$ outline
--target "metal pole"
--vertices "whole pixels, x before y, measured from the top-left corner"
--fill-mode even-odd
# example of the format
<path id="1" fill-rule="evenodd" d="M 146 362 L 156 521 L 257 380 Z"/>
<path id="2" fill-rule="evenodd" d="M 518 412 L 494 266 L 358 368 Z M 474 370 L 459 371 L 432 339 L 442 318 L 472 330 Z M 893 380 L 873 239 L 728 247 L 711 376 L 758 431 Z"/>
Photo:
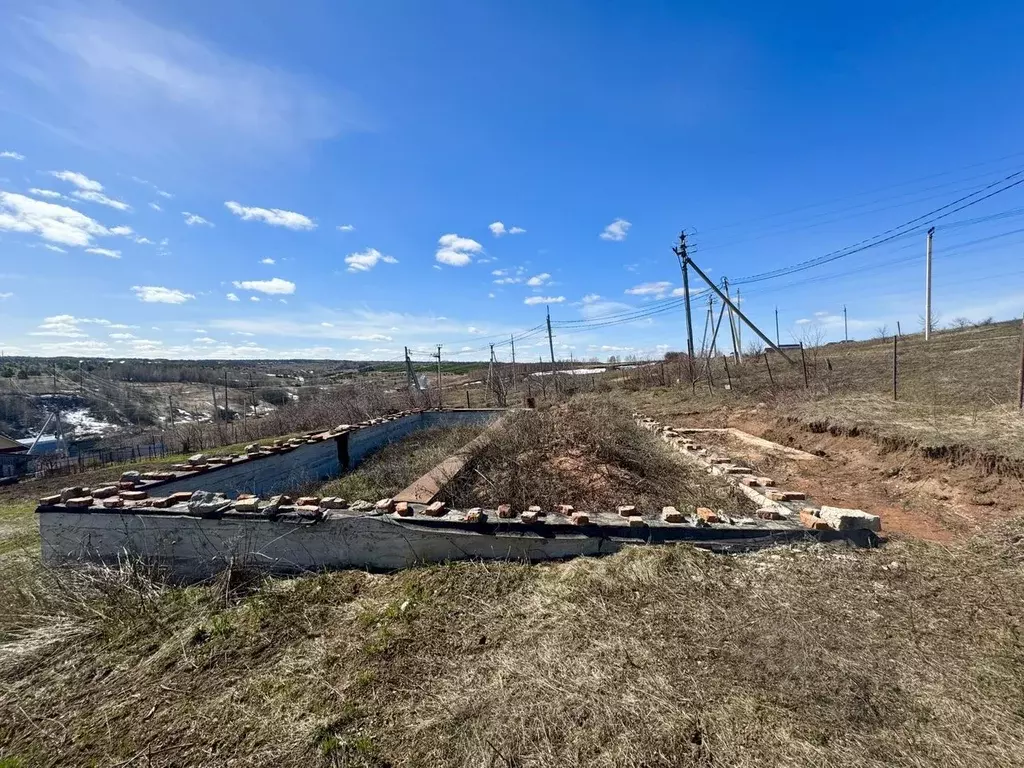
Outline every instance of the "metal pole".
<path id="1" fill-rule="evenodd" d="M 725 292 L 725 296 L 729 299 L 728 303 L 730 308 L 729 315 L 731 336 L 734 350 L 734 358 L 738 364 L 740 361 L 740 352 L 736 329 L 736 324 L 732 309 L 733 305 L 729 291 L 728 278 L 722 277 L 722 286 Z"/>
<path id="2" fill-rule="evenodd" d="M 932 255 L 933 235 L 936 228 L 932 227 L 927 231 L 926 250 L 926 286 L 925 309 L 924 338 L 926 341 L 930 339 L 932 322 Z"/>
<path id="3" fill-rule="evenodd" d="M 849 342 L 848 331 L 847 306 L 844 304 L 843 310 L 844 316 L 844 340 Z"/>
<path id="4" fill-rule="evenodd" d="M 553 383 L 557 392 L 558 386 L 555 358 L 553 350 L 553 340 L 551 327 L 550 312 L 549 306 L 548 305 L 546 320 L 547 328 L 547 332 L 549 340 L 549 348 L 551 363 L 551 368 Z"/>
<path id="5" fill-rule="evenodd" d="M 441 353 L 442 345 L 438 344 L 437 347 L 437 375 L 438 397 L 438 408 L 440 411 L 443 407 L 442 371 L 441 370 Z"/>
<path id="6" fill-rule="evenodd" d="M 742 348 L 742 325 L 737 322 L 737 345 L 739 352 L 741 360 L 743 355 Z M 740 290 L 737 288 L 736 297 L 736 304 L 739 305 L 741 304 Z"/>
<path id="7" fill-rule="evenodd" d="M 800 342 L 800 346 L 801 358 L 803 370 L 803 374 L 805 385 L 805 389 L 809 388 L 809 385 L 807 369 L 803 342 Z"/>
<path id="8" fill-rule="evenodd" d="M 776 343 L 780 344 L 779 320 L 778 313 L 778 309 L 776 306 L 775 311 L 776 338 Z"/>
<path id="9" fill-rule="evenodd" d="M 739 317 L 744 322 L 770 347 L 780 354 L 787 362 L 794 363 L 778 345 L 770 341 L 770 339 L 761 332 L 759 328 L 734 305 L 729 297 L 716 286 L 711 281 L 707 276 L 691 258 L 688 263 L 705 282 Z"/>
<path id="10" fill-rule="evenodd" d="M 512 366 L 511 371 L 511 376 L 512 388 L 515 389 L 516 383 L 516 364 L 515 355 L 514 336 L 510 335 L 511 351 Z"/>

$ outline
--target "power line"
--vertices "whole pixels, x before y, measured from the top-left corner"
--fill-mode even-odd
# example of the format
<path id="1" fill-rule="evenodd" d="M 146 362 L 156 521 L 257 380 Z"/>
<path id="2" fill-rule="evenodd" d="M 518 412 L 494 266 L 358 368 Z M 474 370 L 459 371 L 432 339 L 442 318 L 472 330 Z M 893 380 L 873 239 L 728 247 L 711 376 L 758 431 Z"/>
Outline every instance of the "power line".
<path id="1" fill-rule="evenodd" d="M 1018 178 L 1024 173 L 1022 169 L 991 185 L 985 187 L 984 191 L 1000 184 L 1005 185 L 971 201 L 978 193 L 972 193 L 890 229 L 840 250 L 786 267 L 733 280 L 732 284 L 747 284 L 772 279 L 808 269 L 843 258 L 903 237 L 907 237 L 917 233 L 921 230 L 920 222 L 927 220 L 928 224 L 938 219 L 944 218 L 1024 183 L 1024 178 Z"/>

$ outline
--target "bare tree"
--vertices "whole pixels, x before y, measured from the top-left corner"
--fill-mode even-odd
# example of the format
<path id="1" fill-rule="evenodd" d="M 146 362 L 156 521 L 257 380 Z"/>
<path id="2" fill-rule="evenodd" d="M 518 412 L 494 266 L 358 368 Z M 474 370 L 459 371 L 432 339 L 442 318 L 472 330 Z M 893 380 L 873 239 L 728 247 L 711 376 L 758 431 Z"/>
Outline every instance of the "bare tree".
<path id="1" fill-rule="evenodd" d="M 949 328 L 954 329 L 964 329 L 970 327 L 972 324 L 968 318 L 960 316 L 954 318 L 950 321 Z"/>
<path id="2" fill-rule="evenodd" d="M 888 327 L 886 324 L 884 324 L 876 328 L 876 338 L 886 338 L 890 335 Z"/>

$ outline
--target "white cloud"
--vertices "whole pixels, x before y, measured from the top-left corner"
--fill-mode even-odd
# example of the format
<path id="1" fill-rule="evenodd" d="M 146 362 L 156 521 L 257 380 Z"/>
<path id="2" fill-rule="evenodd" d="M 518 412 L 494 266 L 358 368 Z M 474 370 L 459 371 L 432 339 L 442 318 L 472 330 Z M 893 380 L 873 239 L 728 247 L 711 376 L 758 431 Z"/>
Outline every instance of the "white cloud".
<path id="1" fill-rule="evenodd" d="M 233 282 L 234 287 L 240 289 L 274 295 L 279 294 L 289 295 L 294 293 L 296 289 L 296 283 L 276 277 L 268 280 L 238 281 Z"/>
<path id="2" fill-rule="evenodd" d="M 153 245 L 154 242 L 145 237 L 140 236 L 135 238 L 134 241 L 137 244 L 149 245 Z"/>
<path id="3" fill-rule="evenodd" d="M 584 296 L 581 301 L 585 304 L 591 304 L 596 302 L 600 300 L 601 296 L 595 293 L 591 293 Z"/>
<path id="4" fill-rule="evenodd" d="M 393 340 L 391 336 L 376 333 L 374 334 L 357 334 L 347 337 L 352 340 L 377 341 L 387 341 L 389 342 Z"/>
<path id="5" fill-rule="evenodd" d="M 526 285 L 533 287 L 538 287 L 543 285 L 550 280 L 551 276 L 549 273 L 542 273 L 532 277 L 527 280 Z"/>
<path id="6" fill-rule="evenodd" d="M 522 282 L 522 278 L 516 277 L 507 277 L 503 278 L 500 278 L 493 281 L 494 284 L 504 285 L 507 284 L 517 284 Z"/>
<path id="7" fill-rule="evenodd" d="M 193 343 L 208 344 L 212 344 L 217 343 L 215 339 L 210 337 L 206 336 L 204 337 L 200 337 L 193 339 Z"/>
<path id="8" fill-rule="evenodd" d="M 77 198 L 86 201 L 93 202 L 122 211 L 126 211 L 131 209 L 130 205 L 122 201 L 109 197 L 101 192 L 76 190 L 71 194 Z"/>
<path id="9" fill-rule="evenodd" d="M 105 256 L 114 259 L 121 259 L 121 251 L 97 247 L 91 247 L 86 249 L 86 253 L 90 253 Z"/>
<path id="10" fill-rule="evenodd" d="M 467 333 L 475 335 L 484 333 L 484 331 L 474 326 L 469 326 L 467 329 Z"/>
<path id="11" fill-rule="evenodd" d="M 162 207 L 157 203 L 155 202 L 151 202 L 148 204 L 150 208 L 156 211 L 162 211 Z"/>
<path id="12" fill-rule="evenodd" d="M 444 234 L 438 241 L 439 247 L 435 254 L 436 261 L 451 266 L 459 267 L 468 265 L 472 260 L 472 255 L 483 252 L 483 246 L 478 242 L 472 239 L 462 237 L 456 234 Z"/>
<path id="13" fill-rule="evenodd" d="M 133 286 L 131 290 L 135 293 L 138 299 L 143 302 L 150 303 L 182 304 L 195 298 L 194 294 L 186 293 L 177 289 L 172 289 L 159 286 Z"/>
<path id="14" fill-rule="evenodd" d="M 796 321 L 796 324 L 801 325 L 809 324 L 813 321 L 807 318 L 801 318 Z"/>
<path id="15" fill-rule="evenodd" d="M 43 322 L 38 326 L 37 330 L 28 334 L 34 336 L 51 336 L 69 338 L 84 338 L 88 336 L 79 326 L 84 322 L 89 322 L 70 315 L 57 315 L 44 318 Z"/>
<path id="16" fill-rule="evenodd" d="M 250 296 L 249 299 L 252 302 L 259 302 L 261 301 L 260 297 L 256 296 Z"/>
<path id="17" fill-rule="evenodd" d="M 599 237 L 604 240 L 611 241 L 621 241 L 626 239 L 628 231 L 631 226 L 631 222 L 621 218 L 617 218 L 611 224 L 607 225 Z"/>
<path id="18" fill-rule="evenodd" d="M 0 151 L 0 158 L 17 160 L 21 161 L 25 159 L 25 156 L 19 153 L 9 150 L 4 151 Z"/>
<path id="19" fill-rule="evenodd" d="M 83 174 L 72 171 L 65 170 L 63 171 L 51 171 L 50 174 L 57 179 L 70 183 L 82 191 L 99 192 L 103 191 L 103 185 L 96 181 L 91 179 Z"/>
<path id="20" fill-rule="evenodd" d="M 295 230 L 311 230 L 316 228 L 316 223 L 308 217 L 300 213 L 279 209 L 269 209 L 243 206 L 233 201 L 229 201 L 224 204 L 231 212 L 245 220 L 261 221 L 269 225 L 284 227 Z"/>
<path id="21" fill-rule="evenodd" d="M 64 253 L 68 252 L 66 250 L 58 246 L 50 244 L 44 244 L 43 247 L 55 252 Z"/>
<path id="22" fill-rule="evenodd" d="M 488 293 L 488 298 L 491 299 L 492 299 L 496 298 L 496 296 L 493 292 L 489 292 L 491 293 Z"/>
<path id="23" fill-rule="evenodd" d="M 32 188 L 28 191 L 34 196 L 55 199 L 64 197 L 61 193 L 53 190 L 38 188 Z"/>
<path id="24" fill-rule="evenodd" d="M 0 292 L 0 300 L 5 300 L 14 296 L 15 295 L 11 292 Z"/>
<path id="25" fill-rule="evenodd" d="M 124 225 L 120 225 L 114 227 L 109 230 L 112 235 L 123 236 L 130 236 L 134 234 L 134 230 L 130 226 Z"/>
<path id="26" fill-rule="evenodd" d="M 337 226 L 337 230 L 343 232 L 351 232 L 355 230 L 355 226 L 350 224 L 341 225 Z"/>
<path id="27" fill-rule="evenodd" d="M 526 233 L 525 229 L 515 226 L 507 229 L 502 221 L 495 221 L 488 226 L 489 229 L 495 237 L 500 237 L 506 234 L 510 234 L 512 235 Z"/>
<path id="28" fill-rule="evenodd" d="M 344 260 L 348 267 L 348 272 L 363 272 L 368 271 L 374 267 L 378 262 L 382 262 L 390 264 L 395 264 L 399 261 L 391 256 L 382 254 L 376 249 L 370 248 L 362 252 L 354 253 L 347 255 Z"/>
<path id="29" fill-rule="evenodd" d="M 494 269 L 496 270 L 492 270 L 491 274 L 495 276 L 504 276 L 508 273 L 507 270 L 503 269 Z"/>
<path id="30" fill-rule="evenodd" d="M 235 302 L 239 301 L 239 297 L 234 293 L 227 293 L 225 298 L 229 301 Z"/>
<path id="31" fill-rule="evenodd" d="M 565 301 L 565 297 L 563 296 L 552 297 L 536 296 L 531 296 L 524 299 L 524 304 L 531 305 L 557 303 L 561 303 Z"/>
<path id="32" fill-rule="evenodd" d="M 79 211 L 62 205 L 41 201 L 22 195 L 0 191 L 0 230 L 28 233 L 33 233 L 47 241 L 74 246 L 87 246 L 92 243 L 93 237 L 110 235 L 110 230 Z"/>
<path id="33" fill-rule="evenodd" d="M 274 259 L 269 257 L 264 257 L 266 258 L 261 259 L 259 263 L 261 264 L 268 265 L 273 265 L 276 263 Z"/>
<path id="34" fill-rule="evenodd" d="M 182 215 L 184 218 L 184 223 L 188 226 L 209 226 L 213 228 L 214 224 L 200 215 L 184 211 L 183 210 Z"/>
<path id="35" fill-rule="evenodd" d="M 175 196 L 174 195 L 168 192 L 161 190 L 157 189 L 157 194 L 167 199 L 171 199 Z"/>
<path id="36" fill-rule="evenodd" d="M 651 282 L 641 284 L 625 290 L 625 294 L 643 296 L 663 296 L 672 289 L 672 283 L 665 281 Z"/>
<path id="37" fill-rule="evenodd" d="M 128 340 L 137 338 L 133 334 L 125 332 L 115 333 L 109 334 L 109 338 L 117 340 Z"/>

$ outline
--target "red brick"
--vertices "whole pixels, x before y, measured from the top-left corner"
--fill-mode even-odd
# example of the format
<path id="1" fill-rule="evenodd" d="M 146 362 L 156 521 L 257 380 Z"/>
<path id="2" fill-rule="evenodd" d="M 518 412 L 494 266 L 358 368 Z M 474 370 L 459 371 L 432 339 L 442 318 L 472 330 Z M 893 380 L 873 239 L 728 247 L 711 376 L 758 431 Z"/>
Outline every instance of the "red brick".
<path id="1" fill-rule="evenodd" d="M 512 506 L 508 504 L 502 504 L 497 507 L 498 518 L 503 519 L 511 519 L 515 518 L 516 514 L 513 510 Z"/>
<path id="2" fill-rule="evenodd" d="M 761 508 L 754 513 L 756 518 L 768 520 L 778 520 L 783 518 L 783 515 L 775 509 L 771 508 Z"/>
<path id="3" fill-rule="evenodd" d="M 380 511 L 387 512 L 393 512 L 395 504 L 394 500 L 390 498 L 386 498 L 378 501 L 375 505 L 375 509 Z"/>
<path id="4" fill-rule="evenodd" d="M 620 516 L 625 517 L 639 516 L 641 514 L 637 510 L 635 506 L 629 505 L 623 505 L 617 507 L 617 512 Z"/>
<path id="5" fill-rule="evenodd" d="M 64 503 L 67 508 L 84 508 L 91 507 L 94 502 L 93 498 L 90 496 L 84 496 L 86 497 L 69 498 Z"/>
<path id="6" fill-rule="evenodd" d="M 685 522 L 685 518 L 683 514 L 677 510 L 674 506 L 665 506 L 662 511 L 662 520 L 667 523 L 679 524 Z"/>
<path id="7" fill-rule="evenodd" d="M 397 502 L 394 509 L 394 514 L 398 516 L 407 517 L 413 516 L 414 512 L 407 501 Z"/>
<path id="8" fill-rule="evenodd" d="M 121 498 L 126 501 L 134 501 L 143 500 L 148 497 L 148 493 L 143 490 L 125 490 L 120 493 Z"/>
<path id="9" fill-rule="evenodd" d="M 711 524 L 720 522 L 720 519 L 714 511 L 705 507 L 697 507 L 696 512 L 697 517 L 707 523 Z"/>
<path id="10" fill-rule="evenodd" d="M 435 501 L 427 506 L 424 510 L 424 514 L 428 516 L 437 517 L 444 516 L 447 511 L 445 502 L 441 501 Z"/>
<path id="11" fill-rule="evenodd" d="M 814 530 L 827 530 L 831 527 L 824 521 L 815 515 L 808 509 L 805 509 L 800 511 L 800 522 L 807 528 Z"/>

